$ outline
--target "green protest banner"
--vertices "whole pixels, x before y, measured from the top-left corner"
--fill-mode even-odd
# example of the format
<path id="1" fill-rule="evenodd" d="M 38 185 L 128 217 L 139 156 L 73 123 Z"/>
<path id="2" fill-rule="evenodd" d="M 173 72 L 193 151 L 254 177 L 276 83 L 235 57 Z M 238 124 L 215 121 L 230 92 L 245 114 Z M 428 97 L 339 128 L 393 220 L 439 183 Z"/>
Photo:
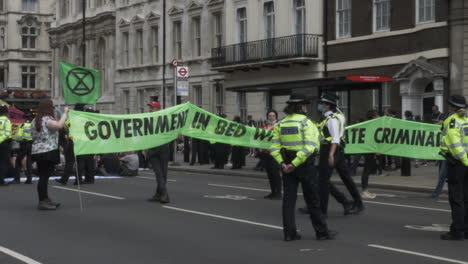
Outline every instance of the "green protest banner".
<path id="1" fill-rule="evenodd" d="M 345 152 L 349 154 L 366 153 L 383 153 L 381 154 L 421 159 L 440 160 L 444 159 L 439 154 L 440 141 L 441 137 L 441 126 L 411 121 L 407 121 L 389 117 L 383 117 L 376 119 L 346 127 L 346 135 L 347 143 Z"/>
<path id="2" fill-rule="evenodd" d="M 165 144 L 176 139 L 179 134 L 211 141 L 256 148 L 269 148 L 272 135 L 271 131 L 249 127 L 221 118 L 189 103 L 186 103 L 157 112 L 131 115 L 108 115 L 74 111 L 70 111 L 69 117 L 70 121 L 70 134 L 73 138 L 75 155 L 113 153 L 147 149 Z"/>
<path id="3" fill-rule="evenodd" d="M 99 71 L 92 69 L 78 66 L 70 64 L 64 62 L 60 62 L 59 65 L 61 76 L 61 82 L 64 94 L 65 104 L 95 104 L 100 97 L 100 93 L 101 79 Z"/>
<path id="4" fill-rule="evenodd" d="M 112 153 L 147 149 L 165 144 L 176 139 L 178 135 L 183 135 L 215 142 L 261 149 L 267 149 L 271 147 L 272 131 L 247 126 L 226 120 L 189 103 L 185 103 L 158 112 L 129 115 L 109 115 L 70 111 L 70 133 L 75 144 L 74 149 L 76 155 Z M 348 142 L 345 150 L 347 154 L 370 153 L 376 153 L 413 158 L 438 160 L 443 158 L 438 155 L 441 135 L 440 126 L 396 119 L 387 117 L 376 119 L 347 127 L 345 136 Z"/>

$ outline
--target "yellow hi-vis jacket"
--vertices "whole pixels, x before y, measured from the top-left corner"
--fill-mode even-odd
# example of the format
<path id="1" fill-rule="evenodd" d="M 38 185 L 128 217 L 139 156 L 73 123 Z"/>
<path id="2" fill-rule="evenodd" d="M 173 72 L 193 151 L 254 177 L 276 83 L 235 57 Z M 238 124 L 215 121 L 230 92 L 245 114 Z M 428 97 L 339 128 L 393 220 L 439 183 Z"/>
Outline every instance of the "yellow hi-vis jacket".
<path id="1" fill-rule="evenodd" d="M 21 128 L 22 128 L 23 135 L 22 133 L 22 139 L 26 141 L 31 141 L 33 140 L 32 135 L 32 127 L 31 123 L 27 122 L 23 124 Z"/>
<path id="2" fill-rule="evenodd" d="M 443 126 L 442 138 L 440 147 L 442 152 L 450 154 L 454 158 L 460 161 L 464 166 L 468 166 L 468 117 L 461 117 L 457 114 L 453 114 L 444 121 Z"/>
<path id="3" fill-rule="evenodd" d="M 12 131 L 11 133 L 12 128 L 10 120 L 5 116 L 0 116 L 0 143 L 2 143 L 6 140 L 10 139 L 12 135 L 11 136 Z"/>
<path id="4" fill-rule="evenodd" d="M 275 127 L 273 131 L 272 145 L 270 151 L 273 158 L 280 164 L 284 162 L 284 160 L 280 152 L 282 148 L 289 150 L 297 151 L 296 157 L 292 162 L 293 166 L 297 167 L 304 163 L 308 158 L 311 155 L 319 148 L 319 133 L 317 128 L 305 115 L 297 114 L 293 114 L 280 121 Z"/>

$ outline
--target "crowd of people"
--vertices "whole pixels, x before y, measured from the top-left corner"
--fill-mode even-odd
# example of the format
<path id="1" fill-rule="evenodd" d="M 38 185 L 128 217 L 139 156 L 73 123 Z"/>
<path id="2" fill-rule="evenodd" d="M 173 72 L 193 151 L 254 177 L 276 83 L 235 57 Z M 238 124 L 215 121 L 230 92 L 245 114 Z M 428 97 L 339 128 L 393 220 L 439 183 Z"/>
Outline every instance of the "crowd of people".
<path id="1" fill-rule="evenodd" d="M 75 156 L 73 139 L 68 133 L 68 106 L 61 110 L 54 107 L 50 99 L 40 101 L 37 116 L 26 115 L 27 120 L 13 137 L 11 123 L 7 118 L 8 108 L 0 105 L 0 186 L 7 186 L 6 177 L 14 178 L 12 183 L 20 183 L 21 173 L 26 176 L 25 184 L 31 184 L 33 173 L 39 177 L 37 189 L 40 210 L 56 210 L 61 204 L 49 198 L 48 189 L 49 178 L 53 175 L 62 175 L 56 181 L 65 186 L 71 176 L 75 176 L 75 184 L 93 184 L 96 175 L 115 176 L 137 176 L 140 169 L 151 168 L 156 175 L 156 191 L 147 201 L 163 203 L 170 203 L 167 187 L 168 162 L 173 158 L 174 144 L 184 153 L 184 161 L 193 165 L 214 163 L 213 169 L 223 169 L 230 161 L 232 169 L 240 169 L 246 165 L 246 155 L 260 158 L 256 168 L 265 171 L 269 180 L 271 191 L 265 198 L 275 200 L 283 200 L 283 223 L 284 241 L 291 241 L 301 239 L 296 227 L 294 215 L 298 186 L 302 185 L 306 207 L 298 210 L 309 215 L 318 240 L 334 239 L 338 233 L 329 229 L 326 222 L 330 195 L 343 206 L 344 215 L 360 214 L 365 209 L 362 199 L 372 199 L 376 196 L 368 191 L 370 174 L 382 174 L 383 170 L 402 169 L 412 163 L 409 159 L 387 156 L 377 153 L 345 155 L 344 149 L 346 144 L 344 134 L 346 123 L 345 115 L 337 106 L 339 97 L 334 94 L 322 94 L 317 110 L 321 113 L 321 118 L 315 124 L 306 116 L 308 100 L 302 95 L 291 95 L 284 110 L 286 118 L 278 121 L 278 113 L 274 110 L 267 111 L 264 122 L 257 124 L 250 118 L 245 125 L 256 126 L 273 131 L 272 149 L 260 150 L 191 138 L 180 138 L 174 142 L 146 150 L 133 152 Z M 463 137 L 468 130 L 463 127 L 467 122 L 464 111 L 467 105 L 463 97 L 451 97 L 448 103 L 456 109 L 454 115 L 448 118 L 434 105 L 430 123 L 443 125 L 442 151 L 447 159 L 439 163 L 439 182 L 432 196 L 438 198 L 448 177 L 450 202 L 453 212 L 454 222 L 450 232 L 441 239 L 456 240 L 466 231 L 468 188 L 463 180 L 468 162 L 467 152 L 459 147 L 468 144 Z M 349 194 L 349 197 L 329 181 L 335 169 Z M 364 162 L 361 179 L 362 191 L 358 189 L 353 179 L 362 158 Z M 161 110 L 161 103 L 154 101 L 148 104 L 150 113 Z M 379 119 L 379 112 L 369 109 L 365 120 Z M 78 103 L 74 109 L 78 111 L 96 112 Z M 406 111 L 404 115 L 406 120 L 414 121 L 411 111 Z M 387 108 L 385 115 L 395 117 L 395 113 Z M 243 123 L 237 115 L 232 122 Z"/>

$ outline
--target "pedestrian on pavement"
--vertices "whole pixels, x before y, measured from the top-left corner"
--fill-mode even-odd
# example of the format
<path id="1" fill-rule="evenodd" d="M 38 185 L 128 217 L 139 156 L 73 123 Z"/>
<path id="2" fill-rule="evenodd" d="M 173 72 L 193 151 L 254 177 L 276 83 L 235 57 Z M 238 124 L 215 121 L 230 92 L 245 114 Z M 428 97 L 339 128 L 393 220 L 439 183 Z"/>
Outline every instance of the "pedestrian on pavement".
<path id="1" fill-rule="evenodd" d="M 282 192 L 280 171 L 280 167 L 271 154 L 269 150 L 261 150 L 260 154 L 268 177 L 271 191 L 271 193 L 264 197 L 265 199 L 280 200 L 282 199 Z M 265 124 L 261 129 L 269 130 L 273 130 L 277 122 L 278 118 L 278 113 L 274 110 L 269 110 L 267 113 L 267 120 Z"/>
<path id="2" fill-rule="evenodd" d="M 151 202 L 169 203 L 170 201 L 169 196 L 167 190 L 167 179 L 168 167 L 170 151 L 169 143 L 156 147 L 148 150 L 146 155 L 148 158 L 156 177 L 157 186 L 155 194 L 150 198 L 147 200 Z M 161 110 L 161 105 L 159 101 L 154 101 L 148 104 L 149 108 L 149 112 L 156 112 Z"/>
<path id="3" fill-rule="evenodd" d="M 364 153 L 365 161 L 364 170 L 363 170 L 361 178 L 361 184 L 362 188 L 361 197 L 364 199 L 372 199 L 376 198 L 376 195 L 368 191 L 369 180 L 369 176 L 370 176 L 372 172 L 377 166 L 377 158 L 376 153 L 366 153 L 365 155 Z M 366 116 L 368 120 L 379 118 L 378 112 L 377 111 L 372 109 L 373 110 L 369 110 Z"/>
<path id="4" fill-rule="evenodd" d="M 441 154 L 447 159 L 447 178 L 450 204 L 452 213 L 452 222 L 449 233 L 441 235 L 441 240 L 461 240 L 468 239 L 468 155 L 465 147 L 468 143 L 468 118 L 466 115 L 466 108 L 467 106 L 465 97 L 460 95 L 452 95 L 448 101 L 452 115 L 445 120 L 443 124 L 443 136 L 441 142 Z"/>
<path id="5" fill-rule="evenodd" d="M 52 101 L 49 99 L 44 99 L 40 101 L 36 118 L 32 122 L 32 135 L 33 139 L 32 150 L 32 154 L 33 160 L 37 163 L 39 179 L 37 187 L 39 199 L 38 210 L 56 210 L 61 204 L 52 201 L 48 195 L 48 184 L 49 178 L 53 172 L 56 165 L 60 163 L 60 155 L 58 142 L 59 132 L 64 126 L 68 113 L 68 107 L 64 108 L 61 118 L 57 121 L 54 116 L 54 109 Z"/>
<path id="6" fill-rule="evenodd" d="M 4 181 L 7 176 L 9 170 L 10 164 L 11 150 L 11 146 L 12 128 L 11 123 L 7 116 L 8 114 L 8 107 L 5 105 L 0 105 L 0 186 L 8 186 L 8 183 Z"/>
<path id="7" fill-rule="evenodd" d="M 439 107 L 436 105 L 435 104 L 432 108 L 431 123 L 434 124 L 442 125 L 446 117 L 444 113 L 440 112 Z"/>
<path id="8" fill-rule="evenodd" d="M 120 176 L 138 176 L 139 168 L 139 159 L 138 155 L 134 152 L 129 152 L 121 158 L 119 159 L 122 163 L 120 167 L 120 173 L 119 171 Z"/>
<path id="9" fill-rule="evenodd" d="M 351 177 L 345 161 L 344 154 L 345 142 L 343 138 L 346 121 L 344 114 L 337 108 L 337 102 L 340 98 L 333 94 L 324 93 L 319 102 L 318 110 L 322 113 L 321 117 L 320 130 L 322 138 L 320 152 L 319 170 L 320 178 L 320 197 L 322 212 L 326 217 L 328 210 L 328 202 L 330 193 L 344 208 L 344 215 L 357 214 L 364 210 L 364 206 L 359 192 L 354 181 Z M 334 169 L 337 171 L 342 181 L 351 195 L 354 201 L 349 201 L 346 197 L 330 180 Z"/>
<path id="10" fill-rule="evenodd" d="M 314 165 L 315 156 L 319 146 L 319 134 L 317 128 L 308 118 L 305 114 L 307 110 L 306 106 L 309 102 L 304 95 L 291 95 L 291 96 L 284 111 L 288 116 L 276 125 L 273 131 L 272 146 L 270 150 L 273 157 L 282 166 L 284 193 L 282 210 L 284 241 L 300 240 L 301 236 L 297 231 L 295 220 L 295 208 L 297 197 L 298 185 L 301 183 L 307 207 L 310 213 L 310 218 L 315 231 L 317 240 L 330 240 L 335 238 L 337 233 L 328 229 L 325 218 L 320 209 L 320 202 L 318 190 L 318 183 L 317 172 Z"/>

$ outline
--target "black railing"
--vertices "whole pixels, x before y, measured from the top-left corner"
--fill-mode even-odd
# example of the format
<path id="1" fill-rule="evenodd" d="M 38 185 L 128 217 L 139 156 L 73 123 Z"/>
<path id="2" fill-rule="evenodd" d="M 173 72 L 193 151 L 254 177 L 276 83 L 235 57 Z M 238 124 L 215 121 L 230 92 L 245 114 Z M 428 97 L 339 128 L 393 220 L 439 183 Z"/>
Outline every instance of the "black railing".
<path id="1" fill-rule="evenodd" d="M 305 34 L 299 34 L 301 35 L 296 35 L 263 40 L 243 43 L 212 49 L 212 66 L 215 67 L 230 66 L 240 64 L 247 64 L 270 60 L 280 60 L 305 57 L 306 58 L 318 58 L 319 54 L 319 35 Z"/>

